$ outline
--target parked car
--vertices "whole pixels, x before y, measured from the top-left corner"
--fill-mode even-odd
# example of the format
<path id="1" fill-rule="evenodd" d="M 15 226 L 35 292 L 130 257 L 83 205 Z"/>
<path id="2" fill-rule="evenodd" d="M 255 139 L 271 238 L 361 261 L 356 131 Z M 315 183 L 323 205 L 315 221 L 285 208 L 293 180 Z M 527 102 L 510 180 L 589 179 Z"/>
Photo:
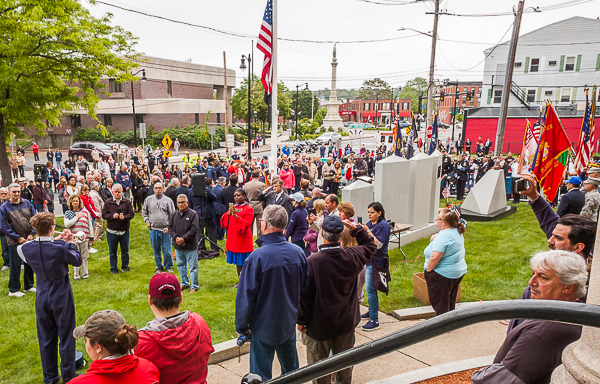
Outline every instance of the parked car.
<path id="1" fill-rule="evenodd" d="M 374 125 L 370 123 L 364 123 L 362 127 L 365 128 L 376 128 L 375 125 Z"/>
<path id="2" fill-rule="evenodd" d="M 411 125 L 411 123 L 407 121 L 399 121 L 399 127 L 401 128 L 405 128 Z"/>
<path id="3" fill-rule="evenodd" d="M 341 134 L 333 132 L 326 132 L 316 138 L 316 142 L 319 144 L 327 143 L 330 141 L 335 142 L 340 139 L 342 138 Z"/>
<path id="4" fill-rule="evenodd" d="M 97 142 L 78 142 L 71 145 L 68 152 L 68 156 L 72 156 L 74 160 L 79 156 L 83 156 L 87 160 L 92 160 L 92 149 L 97 148 L 100 154 L 104 160 L 108 160 L 111 155 L 115 158 L 113 149 L 107 145 L 103 143 Z"/>

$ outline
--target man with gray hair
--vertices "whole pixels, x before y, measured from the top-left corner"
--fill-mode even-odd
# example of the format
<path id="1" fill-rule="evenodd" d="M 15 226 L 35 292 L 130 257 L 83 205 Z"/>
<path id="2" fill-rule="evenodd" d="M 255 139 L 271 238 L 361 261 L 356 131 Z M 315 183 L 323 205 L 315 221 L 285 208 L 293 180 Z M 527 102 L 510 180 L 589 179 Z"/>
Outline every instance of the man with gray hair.
<path id="1" fill-rule="evenodd" d="M 173 201 L 174 206 L 176 206 L 177 200 L 177 195 L 176 193 L 180 183 L 178 178 L 175 177 L 171 179 L 170 184 L 165 190 L 163 193 Z"/>
<path id="2" fill-rule="evenodd" d="M 100 186 L 97 181 L 92 181 L 90 188 L 90 196 L 98 212 L 102 212 L 104 205 L 104 201 L 99 193 Z M 94 241 L 99 241 L 103 233 L 104 221 L 101 216 L 95 217 L 94 226 Z"/>
<path id="3" fill-rule="evenodd" d="M 565 347 L 579 339 L 582 331 L 582 326 L 541 320 L 526 320 L 508 334 L 503 344 L 497 353 L 492 365 L 474 372 L 471 377 L 474 384 L 502 383 L 520 384 L 527 383 L 549 383 L 554 369 L 560 365 L 562 353 Z M 529 282 L 531 289 L 531 299 L 570 301 L 571 302 L 579 301 L 586 296 L 586 284 L 588 276 L 585 262 L 581 256 L 573 252 L 554 250 L 539 253 L 533 256 L 530 263 L 533 274 Z"/>
<path id="4" fill-rule="evenodd" d="M 175 208 L 172 200 L 163 194 L 163 184 L 157 181 L 153 187 L 154 194 L 147 197 L 143 204 L 142 213 L 143 218 L 149 230 L 149 235 L 152 248 L 154 255 L 156 268 L 155 273 L 159 273 L 166 269 L 168 273 L 173 273 L 172 245 L 172 241 L 171 237 L 168 233 L 168 225 L 171 217 L 175 212 Z M 164 263 L 161 257 L 161 250 L 164 257 Z"/>
<path id="5" fill-rule="evenodd" d="M 295 244 L 287 242 L 282 232 L 287 227 L 288 217 L 286 210 L 277 204 L 265 207 L 260 225 L 263 235 L 256 241 L 260 248 L 251 253 L 244 263 L 240 276 L 236 300 L 236 310 L 235 327 L 238 334 L 251 334 L 252 338 L 250 349 L 250 372 L 258 374 L 266 381 L 271 379 L 274 353 L 277 352 L 282 374 L 298 369 L 299 365 L 296 347 L 296 320 L 298 312 L 301 291 L 308 285 L 308 266 L 303 250 Z"/>
<path id="6" fill-rule="evenodd" d="M 185 193 L 177 196 L 177 212 L 170 217 L 168 232 L 172 239 L 175 250 L 177 261 L 177 266 L 181 280 L 181 290 L 190 289 L 190 293 L 196 293 L 199 287 L 198 276 L 198 243 L 199 221 L 197 213 L 188 207 L 188 197 Z"/>
<path id="7" fill-rule="evenodd" d="M 110 264 L 111 274 L 119 274 L 117 253 L 119 245 L 121 249 L 121 268 L 122 272 L 129 272 L 129 252 L 130 222 L 135 216 L 131 202 L 127 199 L 123 198 L 123 187 L 119 183 L 112 185 L 113 198 L 106 200 L 102 212 L 102 218 L 107 221 L 107 241 L 109 249 Z"/>

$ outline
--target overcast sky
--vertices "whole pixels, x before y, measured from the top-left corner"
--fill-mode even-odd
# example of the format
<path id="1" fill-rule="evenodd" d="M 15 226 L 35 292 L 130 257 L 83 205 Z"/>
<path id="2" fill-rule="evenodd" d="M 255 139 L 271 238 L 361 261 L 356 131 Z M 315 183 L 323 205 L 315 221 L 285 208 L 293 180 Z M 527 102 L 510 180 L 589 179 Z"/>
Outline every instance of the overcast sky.
<path id="1" fill-rule="evenodd" d="M 403 27 L 428 32 L 433 30 L 433 15 L 425 13 L 433 11 L 433 2 L 427 1 L 404 5 L 380 5 L 357 0 L 278 0 L 279 38 L 319 41 L 337 41 L 338 72 L 338 88 L 359 88 L 364 80 L 379 77 L 396 87 L 417 76 L 427 77 L 431 50 L 431 38 L 411 31 L 397 31 Z M 115 15 L 112 22 L 131 32 L 139 38 L 138 52 L 151 56 L 183 61 L 190 58 L 193 63 L 223 67 L 223 51 L 227 52 L 227 66 L 236 70 L 238 83 L 248 74 L 239 69 L 241 55 L 251 53 L 251 38 L 229 36 L 196 27 L 187 26 L 122 10 L 102 4 L 91 6 L 86 3 L 96 17 L 109 12 Z M 510 27 L 515 17 L 511 15 L 492 17 L 470 17 L 440 16 L 439 37 L 436 59 L 436 78 L 466 81 L 481 81 L 483 74 L 483 50 L 511 37 Z M 101 0 L 110 4 L 179 21 L 257 37 L 267 0 Z M 279 77 L 290 89 L 306 81 L 313 91 L 331 86 L 331 63 L 333 44 L 280 41 L 278 59 Z M 569 7 L 524 15 L 521 27 L 521 35 L 546 25 L 575 16 L 597 18 L 600 14 L 600 0 L 526 0 L 525 7 L 545 7 L 558 4 L 575 4 Z M 510 12 L 518 0 L 447 0 L 441 2 L 441 9 L 450 13 L 467 14 L 484 14 Z M 254 47 L 255 58 L 254 73 L 260 76 L 263 54 Z M 347 41 L 399 38 L 404 38 L 385 42 L 355 43 L 342 43 Z M 383 2 L 405 2 L 402 0 L 372 0 Z"/>

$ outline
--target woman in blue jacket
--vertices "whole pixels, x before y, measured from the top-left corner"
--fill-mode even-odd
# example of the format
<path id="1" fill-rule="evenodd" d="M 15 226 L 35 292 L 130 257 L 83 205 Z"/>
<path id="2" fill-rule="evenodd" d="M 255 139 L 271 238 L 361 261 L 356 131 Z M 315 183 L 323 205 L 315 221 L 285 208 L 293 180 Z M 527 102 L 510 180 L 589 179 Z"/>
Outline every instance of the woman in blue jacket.
<path id="1" fill-rule="evenodd" d="M 304 194 L 297 192 L 290 197 L 292 201 L 294 208 L 289 220 L 285 235 L 287 239 L 291 238 L 291 242 L 297 245 L 305 251 L 304 237 L 308 230 L 308 223 L 307 219 L 308 213 L 306 209 L 307 203 L 304 199 Z"/>

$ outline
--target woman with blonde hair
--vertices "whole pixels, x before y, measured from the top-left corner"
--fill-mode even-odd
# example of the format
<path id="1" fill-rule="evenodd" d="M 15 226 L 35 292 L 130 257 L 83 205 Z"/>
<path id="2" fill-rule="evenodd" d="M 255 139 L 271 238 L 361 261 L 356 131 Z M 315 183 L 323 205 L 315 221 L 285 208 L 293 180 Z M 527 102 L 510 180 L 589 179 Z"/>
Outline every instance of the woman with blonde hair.
<path id="1" fill-rule="evenodd" d="M 75 243 L 80 253 L 82 259 L 82 263 L 81 267 L 74 267 L 74 280 L 79 280 L 80 278 L 87 279 L 89 276 L 88 269 L 89 249 L 94 244 L 93 227 L 91 215 L 85 207 L 81 198 L 78 194 L 73 194 L 68 199 L 68 209 L 64 215 L 64 223 L 65 227 L 71 230 L 74 234 L 81 231 L 85 234 L 85 238 L 76 240 Z"/>
<path id="2" fill-rule="evenodd" d="M 318 252 L 318 246 L 323 245 L 323 240 L 322 235 L 320 230 L 324 217 L 327 212 L 325 209 L 325 203 L 323 199 L 318 199 L 313 202 L 313 207 L 316 211 L 316 215 L 312 214 L 307 219 L 308 223 L 315 225 L 310 225 L 306 235 L 305 234 L 304 239 L 306 246 L 306 250 L 311 254 Z"/>
<path id="3" fill-rule="evenodd" d="M 355 214 L 355 211 L 353 205 L 347 201 L 339 204 L 338 209 L 341 220 L 346 220 L 355 221 L 351 219 Z M 341 243 L 342 248 L 344 248 L 358 245 L 356 240 L 354 237 L 350 236 L 350 232 L 347 227 L 344 227 L 344 231 L 342 236 Z"/>

